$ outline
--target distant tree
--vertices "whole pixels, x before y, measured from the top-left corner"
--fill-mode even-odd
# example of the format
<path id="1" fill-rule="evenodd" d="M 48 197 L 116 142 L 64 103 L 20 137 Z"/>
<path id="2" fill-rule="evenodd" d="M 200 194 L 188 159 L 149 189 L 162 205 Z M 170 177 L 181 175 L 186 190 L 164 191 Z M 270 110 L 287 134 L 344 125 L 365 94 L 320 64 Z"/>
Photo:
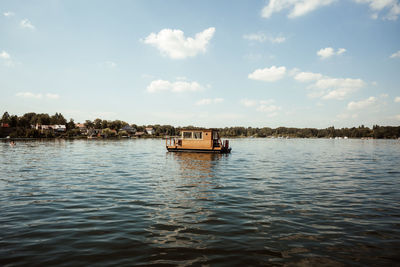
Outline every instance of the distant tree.
<path id="1" fill-rule="evenodd" d="M 9 123 L 10 121 L 10 116 L 8 112 L 7 111 L 5 112 L 4 113 L 1 120 L 2 123 Z"/>
<path id="2" fill-rule="evenodd" d="M 12 115 L 10 118 L 9 122 L 9 126 L 12 127 L 17 127 L 18 121 L 18 116 L 16 115 Z"/>
<path id="3" fill-rule="evenodd" d="M 128 133 L 126 131 L 122 130 L 123 131 L 119 131 L 118 134 L 120 136 L 128 136 Z"/>
<path id="4" fill-rule="evenodd" d="M 67 130 L 71 130 L 75 129 L 75 124 L 73 119 L 71 118 L 70 120 L 66 125 Z"/>
<path id="5" fill-rule="evenodd" d="M 50 120 L 49 124 L 53 124 L 64 125 L 68 122 L 66 120 L 61 113 L 57 113 L 57 111 L 52 117 L 51 115 Z"/>
<path id="6" fill-rule="evenodd" d="M 97 129 L 101 129 L 102 127 L 102 120 L 98 118 L 97 117 L 94 121 L 94 128 Z"/>
<path id="7" fill-rule="evenodd" d="M 86 120 L 84 124 L 87 129 L 89 129 L 93 128 L 95 124 L 91 121 L 90 120 Z"/>
<path id="8" fill-rule="evenodd" d="M 109 128 L 108 125 L 108 121 L 106 120 L 102 120 L 101 125 L 101 129 L 104 129 Z"/>

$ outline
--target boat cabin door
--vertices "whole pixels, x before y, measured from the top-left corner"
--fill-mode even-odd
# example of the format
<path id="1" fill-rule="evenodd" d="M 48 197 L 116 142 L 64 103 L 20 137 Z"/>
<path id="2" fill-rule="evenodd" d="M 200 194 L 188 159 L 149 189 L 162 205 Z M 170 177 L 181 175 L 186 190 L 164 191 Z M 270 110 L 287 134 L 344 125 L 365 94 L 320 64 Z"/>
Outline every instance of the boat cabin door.
<path id="1" fill-rule="evenodd" d="M 217 131 L 213 131 L 212 134 L 213 143 L 213 147 L 218 147 L 219 145 L 219 133 Z"/>

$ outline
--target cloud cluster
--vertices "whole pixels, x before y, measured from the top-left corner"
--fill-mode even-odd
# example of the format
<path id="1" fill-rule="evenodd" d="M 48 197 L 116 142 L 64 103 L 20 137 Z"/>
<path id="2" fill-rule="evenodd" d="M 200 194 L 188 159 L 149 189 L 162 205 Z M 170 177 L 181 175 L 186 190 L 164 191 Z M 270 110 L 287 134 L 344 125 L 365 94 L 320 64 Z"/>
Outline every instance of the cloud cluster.
<path id="1" fill-rule="evenodd" d="M 364 81 L 360 79 L 342 78 L 333 78 L 323 75 L 319 73 L 305 72 L 300 72 L 295 75 L 294 78 L 296 81 L 303 82 L 311 82 L 313 83 L 307 87 L 311 91 L 309 94 L 310 97 L 318 97 L 324 99 L 331 99 L 342 100 L 346 98 L 350 94 L 358 90 L 366 85 Z"/>
<path id="2" fill-rule="evenodd" d="M 247 40 L 252 41 L 263 42 L 268 41 L 272 43 L 278 43 L 276 44 L 282 43 L 286 41 L 286 38 L 282 36 L 277 36 L 275 37 L 269 36 L 264 33 L 250 33 L 252 34 L 247 34 L 243 35 L 243 38 Z"/>
<path id="3" fill-rule="evenodd" d="M 333 0 L 269 0 L 269 2 L 262 10 L 262 17 L 267 18 L 271 17 L 272 14 L 279 12 L 285 9 L 290 9 L 288 16 L 290 18 L 295 18 L 304 15 L 321 7 L 329 5 L 335 1 Z"/>
<path id="4" fill-rule="evenodd" d="M 325 47 L 327 48 L 323 48 L 318 51 L 317 50 L 317 55 L 322 59 L 326 59 L 331 57 L 335 55 L 340 55 L 346 52 L 346 49 L 342 48 L 340 48 L 336 51 L 331 47 Z"/>
<path id="5" fill-rule="evenodd" d="M 192 91 L 192 92 L 196 91 L 200 91 L 204 89 L 204 87 L 200 85 L 200 84 L 196 82 L 192 82 L 180 81 L 172 82 L 165 80 L 153 80 L 147 87 L 147 91 L 151 93 L 153 93 L 161 91 L 168 91 L 176 93 Z"/>
<path id="6" fill-rule="evenodd" d="M 368 4 L 370 9 L 373 13 L 370 18 L 376 19 L 379 17 L 378 13 L 384 10 L 388 11 L 386 15 L 384 15 L 383 19 L 393 20 L 397 20 L 397 19 L 400 14 L 400 4 L 398 0 L 353 0 L 357 3 L 366 4 Z"/>
<path id="7" fill-rule="evenodd" d="M 400 98 L 398 95 L 396 98 L 395 96 L 394 102 L 396 103 L 400 103 Z"/>
<path id="8" fill-rule="evenodd" d="M 249 74 L 248 77 L 250 79 L 264 81 L 271 82 L 276 81 L 281 79 L 285 76 L 286 70 L 287 69 L 283 66 L 279 67 L 273 66 L 269 68 L 260 69 L 256 69 L 254 72 Z"/>
<path id="9" fill-rule="evenodd" d="M 222 98 L 215 98 L 213 99 L 209 98 L 205 98 L 203 99 L 202 99 L 196 102 L 196 105 L 206 105 L 222 103 L 225 100 Z"/>
<path id="10" fill-rule="evenodd" d="M 145 38 L 143 42 L 147 44 L 151 45 L 155 47 L 164 55 L 169 57 L 173 59 L 183 59 L 188 57 L 192 57 L 196 56 L 199 52 L 205 52 L 209 43 L 215 32 L 215 27 L 211 27 L 201 32 L 196 34 L 194 38 L 190 37 L 185 37 L 183 31 L 175 29 L 164 29 L 157 33 L 152 33 Z"/>
<path id="11" fill-rule="evenodd" d="M 25 28 L 33 30 L 35 29 L 35 26 L 27 19 L 23 19 L 22 21 L 21 19 L 20 26 L 23 28 Z"/>
<path id="12" fill-rule="evenodd" d="M 37 94 L 30 92 L 20 92 L 15 95 L 18 97 L 27 98 L 36 99 L 40 99 L 44 98 L 51 99 L 59 99 L 59 95 L 57 94 L 48 93 L 44 94 L 38 93 Z"/>
<path id="13" fill-rule="evenodd" d="M 4 50 L 0 52 L 0 61 L 1 59 L 3 63 L 4 61 L 4 65 L 8 67 L 11 67 L 15 65 L 15 63 L 11 58 L 10 54 L 9 54 L 5 51 Z"/>
<path id="14" fill-rule="evenodd" d="M 363 100 L 357 101 L 352 101 L 348 103 L 347 108 L 350 110 L 355 110 L 362 109 L 373 106 L 376 104 L 377 104 L 377 98 L 372 96 L 368 98 Z"/>
<path id="15" fill-rule="evenodd" d="M 274 104 L 275 101 L 273 99 L 265 100 L 261 100 L 245 99 L 247 98 L 240 100 L 241 105 L 245 106 L 246 107 L 256 107 L 256 110 L 260 112 L 263 112 L 268 113 L 268 116 L 271 117 L 275 116 L 279 113 L 276 113 L 282 109 L 283 108 Z"/>
<path id="16" fill-rule="evenodd" d="M 400 50 L 396 52 L 391 55 L 390 58 L 400 58 Z"/>
<path id="17" fill-rule="evenodd" d="M 5 51 L 3 50 L 0 54 L 0 58 L 3 59 L 8 60 L 6 59 L 10 59 L 10 55 Z"/>
<path id="18" fill-rule="evenodd" d="M 6 11 L 8 12 L 5 12 L 2 14 L 6 17 L 11 17 L 15 15 L 16 14 L 10 11 Z"/>

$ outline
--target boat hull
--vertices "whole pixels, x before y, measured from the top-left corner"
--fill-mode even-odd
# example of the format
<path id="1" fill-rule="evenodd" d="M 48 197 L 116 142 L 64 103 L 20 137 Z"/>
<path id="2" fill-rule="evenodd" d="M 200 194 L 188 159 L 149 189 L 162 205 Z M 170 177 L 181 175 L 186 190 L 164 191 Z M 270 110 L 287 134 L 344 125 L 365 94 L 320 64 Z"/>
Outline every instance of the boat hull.
<path id="1" fill-rule="evenodd" d="M 229 153 L 231 152 L 231 148 L 227 149 L 189 149 L 181 148 L 167 147 L 168 152 L 182 152 L 199 153 L 209 153 L 224 154 Z"/>

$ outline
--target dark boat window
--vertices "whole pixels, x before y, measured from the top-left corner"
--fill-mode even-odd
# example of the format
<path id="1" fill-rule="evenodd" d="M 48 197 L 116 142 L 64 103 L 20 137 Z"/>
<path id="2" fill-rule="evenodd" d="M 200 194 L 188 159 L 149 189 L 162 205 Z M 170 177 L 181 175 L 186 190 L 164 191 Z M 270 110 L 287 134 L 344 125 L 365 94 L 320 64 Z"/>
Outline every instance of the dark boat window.
<path id="1" fill-rule="evenodd" d="M 202 139 L 202 132 L 193 132 L 193 138 L 196 139 Z"/>
<path id="2" fill-rule="evenodd" d="M 191 139 L 192 137 L 192 132 L 183 132 L 183 138 L 186 139 Z"/>

